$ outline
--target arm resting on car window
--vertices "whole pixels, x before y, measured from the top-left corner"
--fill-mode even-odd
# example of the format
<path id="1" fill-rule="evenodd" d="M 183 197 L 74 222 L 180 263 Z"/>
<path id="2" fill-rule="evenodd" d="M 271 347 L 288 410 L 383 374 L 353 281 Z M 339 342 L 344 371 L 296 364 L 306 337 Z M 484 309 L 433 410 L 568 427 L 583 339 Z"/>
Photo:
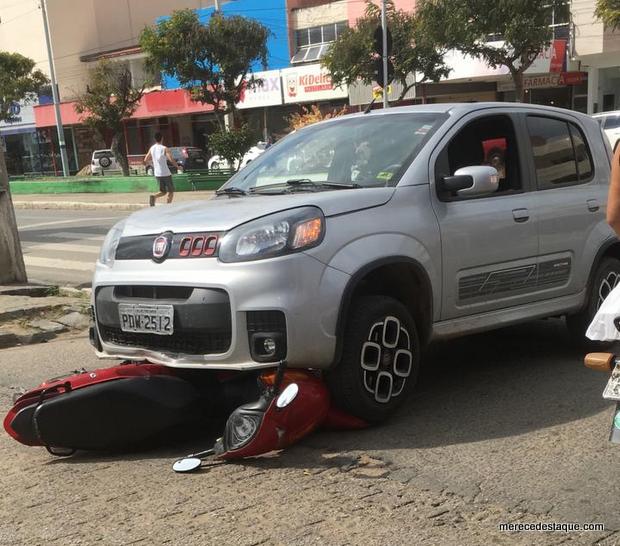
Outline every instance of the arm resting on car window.
<path id="1" fill-rule="evenodd" d="M 607 206 L 607 221 L 616 233 L 616 234 L 620 236 L 620 146 L 617 146 L 612 160 L 610 184 Z"/>

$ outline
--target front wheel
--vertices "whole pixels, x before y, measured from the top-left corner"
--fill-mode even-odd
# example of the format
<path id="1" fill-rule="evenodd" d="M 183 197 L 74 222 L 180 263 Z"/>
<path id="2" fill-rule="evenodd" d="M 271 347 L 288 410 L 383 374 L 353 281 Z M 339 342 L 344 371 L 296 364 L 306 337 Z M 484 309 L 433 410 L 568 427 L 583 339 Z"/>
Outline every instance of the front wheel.
<path id="1" fill-rule="evenodd" d="M 344 336 L 342 358 L 328 374 L 327 381 L 334 401 L 339 408 L 371 423 L 378 423 L 385 420 L 399 407 L 415 384 L 420 366 L 420 348 L 416 325 L 405 306 L 393 298 L 384 296 L 363 296 L 353 302 Z"/>
<path id="2" fill-rule="evenodd" d="M 601 260 L 593 276 L 591 284 L 588 289 L 588 298 L 584 308 L 579 312 L 575 314 L 567 316 L 566 320 L 569 331 L 577 343 L 583 345 L 588 345 L 589 341 L 585 337 L 585 332 L 602 304 L 609 294 L 620 282 L 620 260 L 612 257 L 606 257 Z"/>

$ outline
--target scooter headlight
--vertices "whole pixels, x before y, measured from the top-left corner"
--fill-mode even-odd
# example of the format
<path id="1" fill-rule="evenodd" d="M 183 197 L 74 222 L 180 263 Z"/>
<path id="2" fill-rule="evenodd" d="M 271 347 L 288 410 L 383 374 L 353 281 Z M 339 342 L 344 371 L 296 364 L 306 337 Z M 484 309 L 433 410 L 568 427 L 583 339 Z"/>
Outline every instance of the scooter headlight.
<path id="1" fill-rule="evenodd" d="M 264 413 L 260 413 L 244 411 L 238 409 L 231 414 L 227 422 L 225 430 L 225 444 L 226 450 L 235 450 L 240 448 L 247 444 L 256 434 L 260 426 Z"/>

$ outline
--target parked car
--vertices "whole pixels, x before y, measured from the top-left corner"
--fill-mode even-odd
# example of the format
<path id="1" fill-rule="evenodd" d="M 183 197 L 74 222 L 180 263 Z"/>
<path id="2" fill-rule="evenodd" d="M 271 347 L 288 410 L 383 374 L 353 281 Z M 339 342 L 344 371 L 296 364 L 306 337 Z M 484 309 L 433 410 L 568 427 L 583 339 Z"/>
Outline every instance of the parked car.
<path id="1" fill-rule="evenodd" d="M 91 162 L 91 173 L 94 175 L 103 175 L 104 173 L 121 172 L 121 167 L 115 158 L 111 149 L 94 150 L 93 152 Z"/>
<path id="2" fill-rule="evenodd" d="M 604 132 L 614 153 L 620 139 L 620 111 L 610 111 L 597 114 L 592 116 L 600 122 Z"/>
<path id="3" fill-rule="evenodd" d="M 221 370 L 251 370 L 275 366 L 284 359 L 289 368 L 311 368 L 323 372 L 337 406 L 369 422 L 379 422 L 392 414 L 415 384 L 424 347 L 433 341 L 488 330 L 536 318 L 565 316 L 575 339 L 580 338 L 604 298 L 620 279 L 620 244 L 605 220 L 611 154 L 597 122 L 587 115 L 550 107 L 504 103 L 412 105 L 339 117 L 300 129 L 269 149 L 226 183 L 215 200 L 167 207 L 164 220 L 160 209 L 142 209 L 114 226 L 105 239 L 93 280 L 94 326 L 90 335 L 100 357 L 143 359 L 173 367 Z"/>
<path id="4" fill-rule="evenodd" d="M 267 143 L 265 142 L 259 141 L 256 145 L 252 147 L 245 153 L 240 162 L 235 162 L 235 168 L 238 170 L 242 169 L 259 156 L 267 149 Z M 218 155 L 212 155 L 208 161 L 208 168 L 211 170 L 221 170 L 230 169 L 231 167 L 228 161 Z"/>
<path id="5" fill-rule="evenodd" d="M 187 172 L 199 170 L 206 170 L 208 167 L 208 157 L 204 150 L 196 147 L 171 147 L 169 149 L 178 166 L 179 171 L 183 172 Z"/>

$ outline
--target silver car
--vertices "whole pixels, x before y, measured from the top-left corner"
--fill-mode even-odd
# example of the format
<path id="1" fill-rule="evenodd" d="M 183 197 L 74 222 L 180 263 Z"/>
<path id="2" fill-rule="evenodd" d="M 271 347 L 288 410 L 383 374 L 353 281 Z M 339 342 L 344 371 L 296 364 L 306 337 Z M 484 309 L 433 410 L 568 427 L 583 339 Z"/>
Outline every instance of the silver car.
<path id="1" fill-rule="evenodd" d="M 391 415 L 415 384 L 423 348 L 433 340 L 488 330 L 540 317 L 565 315 L 576 336 L 582 337 L 590 318 L 620 277 L 620 244 L 604 220 L 611 151 L 598 123 L 590 117 L 566 110 L 509 103 L 415 105 L 340 117 L 299 130 L 276 144 L 233 177 L 211 201 L 185 203 L 136 212 L 115 226 L 106 237 L 92 285 L 95 323 L 91 336 L 99 356 L 147 360 L 175 367 L 227 370 L 255 370 L 286 361 L 289 367 L 322 369 L 336 403 L 345 410 L 374 423 Z"/>

